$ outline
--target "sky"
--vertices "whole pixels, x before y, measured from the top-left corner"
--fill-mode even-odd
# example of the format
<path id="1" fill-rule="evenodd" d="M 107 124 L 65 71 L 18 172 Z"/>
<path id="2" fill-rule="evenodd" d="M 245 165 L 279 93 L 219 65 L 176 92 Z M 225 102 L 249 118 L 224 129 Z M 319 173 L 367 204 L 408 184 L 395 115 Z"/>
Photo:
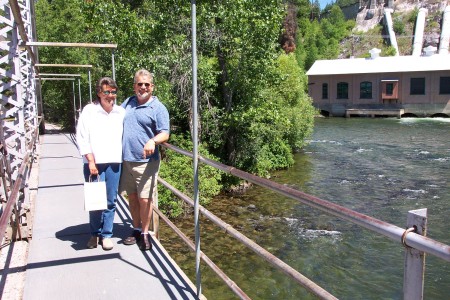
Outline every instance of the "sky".
<path id="1" fill-rule="evenodd" d="M 336 2 L 332 0 L 319 0 L 320 6 L 321 10 L 322 9 L 328 4 L 332 2 Z"/>

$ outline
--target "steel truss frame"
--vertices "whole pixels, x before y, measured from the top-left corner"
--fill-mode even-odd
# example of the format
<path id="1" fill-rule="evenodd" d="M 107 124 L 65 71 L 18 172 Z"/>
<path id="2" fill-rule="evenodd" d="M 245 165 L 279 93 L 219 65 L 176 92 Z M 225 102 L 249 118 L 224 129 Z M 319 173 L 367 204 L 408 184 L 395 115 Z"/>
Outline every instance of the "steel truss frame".
<path id="1" fill-rule="evenodd" d="M 35 25 L 33 17 L 34 5 L 33 0 L 0 0 L 0 93 L 1 97 L 0 104 L 0 135 L 1 147 L 0 172 L 2 177 L 0 195 L 2 202 L 6 203 L 2 208 L 2 221 L 5 218 L 3 214 L 9 214 L 9 207 L 16 208 L 16 224 L 20 216 L 17 211 L 21 209 L 17 205 L 17 200 L 20 196 L 24 202 L 28 201 L 29 192 L 26 184 L 28 175 L 28 167 L 23 169 L 22 165 L 33 161 L 35 146 L 39 124 L 39 112 L 37 92 L 40 83 L 35 80 L 36 71 L 32 64 L 36 61 L 32 48 L 19 46 L 35 39 Z M 16 195 L 12 195 L 16 182 L 21 184 Z M 16 203 L 8 203 L 9 197 L 16 199 L 10 199 Z"/>

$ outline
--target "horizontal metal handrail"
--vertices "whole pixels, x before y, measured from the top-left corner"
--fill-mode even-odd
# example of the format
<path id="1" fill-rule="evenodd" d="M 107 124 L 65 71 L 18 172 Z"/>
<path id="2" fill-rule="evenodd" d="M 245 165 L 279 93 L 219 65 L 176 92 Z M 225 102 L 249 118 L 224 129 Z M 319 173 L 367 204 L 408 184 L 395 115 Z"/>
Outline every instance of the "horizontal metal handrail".
<path id="1" fill-rule="evenodd" d="M 232 236 L 265 260 L 282 271 L 311 292 L 321 299 L 338 299 L 318 285 L 278 258 L 250 239 L 246 236 L 235 229 L 229 224 L 225 222 L 202 206 L 199 205 L 199 211 L 207 218 L 217 225 L 225 230 L 225 232 Z M 182 200 L 193 207 L 194 205 L 194 201 L 177 189 L 159 177 L 157 180 Z"/>
<path id="2" fill-rule="evenodd" d="M 3 242 L 5 235 L 7 226 L 12 213 L 15 206 L 17 202 L 19 197 L 19 193 L 23 182 L 27 179 L 25 174 L 30 160 L 31 154 L 33 153 L 32 149 L 34 148 L 38 135 L 39 131 L 39 122 L 36 128 L 33 133 L 33 136 L 27 147 L 27 151 L 23 159 L 19 168 L 17 177 L 15 181 L 5 207 L 0 217 L 0 242 Z"/>
<path id="3" fill-rule="evenodd" d="M 245 292 L 241 290 L 239 286 L 233 281 L 205 254 L 201 250 L 200 256 L 211 269 L 221 278 L 234 293 L 242 299 L 251 299 Z M 193 251 L 195 251 L 195 244 L 174 224 L 157 208 L 155 206 L 153 209 L 166 223 L 190 248 Z"/>
<path id="4" fill-rule="evenodd" d="M 336 204 L 305 193 L 300 191 L 269 180 L 254 175 L 201 156 L 199 154 L 199 161 L 223 171 L 224 172 L 264 187 L 296 200 L 307 205 L 357 224 L 365 228 L 388 237 L 402 244 L 402 235 L 406 230 L 397 226 L 366 215 Z M 405 238 L 405 243 L 409 246 L 447 261 L 450 261 L 450 246 L 418 234 L 408 234 Z M 176 152 L 193 158 L 193 154 L 190 152 L 167 143 L 163 143 L 163 146 Z"/>

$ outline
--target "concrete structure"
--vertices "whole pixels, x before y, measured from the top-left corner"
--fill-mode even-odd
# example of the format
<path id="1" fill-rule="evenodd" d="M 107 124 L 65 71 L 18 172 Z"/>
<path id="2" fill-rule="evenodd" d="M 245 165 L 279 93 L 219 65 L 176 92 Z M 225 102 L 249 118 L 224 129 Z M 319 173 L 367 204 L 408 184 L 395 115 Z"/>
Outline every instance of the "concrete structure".
<path id="1" fill-rule="evenodd" d="M 386 114 L 381 112 L 377 115 L 391 115 L 393 110 L 403 109 L 403 115 L 426 117 L 433 116 L 450 116 L 450 54 L 438 54 L 426 56 L 410 56 L 378 57 L 379 49 L 371 49 L 372 58 L 363 58 L 328 60 L 319 60 L 307 71 L 309 90 L 309 94 L 312 98 L 314 106 L 318 108 L 323 115 L 338 116 L 346 116 L 346 111 L 352 109 L 386 110 Z"/>
<path id="2" fill-rule="evenodd" d="M 384 19 L 386 28 L 389 34 L 389 38 L 391 46 L 396 50 L 396 56 L 399 56 L 399 50 L 397 42 L 395 33 L 393 29 L 393 22 L 392 17 L 393 9 L 390 9 L 388 8 L 384 10 Z"/>
<path id="3" fill-rule="evenodd" d="M 447 54 L 449 53 L 450 33 L 450 6 L 447 6 L 444 11 L 443 18 L 441 33 L 439 49 L 439 54 Z"/>
<path id="4" fill-rule="evenodd" d="M 418 14 L 416 21 L 415 33 L 414 37 L 413 48 L 412 56 L 420 56 L 422 51 L 424 38 L 423 38 L 426 19 L 426 16 L 428 12 L 426 8 L 420 8 Z"/>

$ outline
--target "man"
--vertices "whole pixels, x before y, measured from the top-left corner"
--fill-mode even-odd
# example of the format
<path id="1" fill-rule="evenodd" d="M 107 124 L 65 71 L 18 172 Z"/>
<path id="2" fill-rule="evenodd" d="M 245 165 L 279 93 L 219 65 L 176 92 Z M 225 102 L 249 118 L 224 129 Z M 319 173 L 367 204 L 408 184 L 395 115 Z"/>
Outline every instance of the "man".
<path id="1" fill-rule="evenodd" d="M 120 186 L 120 190 L 127 192 L 134 230 L 132 234 L 122 241 L 126 245 L 132 245 L 138 243 L 140 249 L 144 251 L 152 249 L 151 238 L 148 232 L 153 209 L 152 202 L 157 194 L 157 179 L 160 163 L 160 155 L 157 145 L 169 140 L 170 128 L 169 114 L 166 108 L 153 93 L 154 87 L 152 74 L 144 68 L 136 72 L 134 79 L 134 89 L 135 95 L 125 100 L 122 106 L 126 111 L 123 134 L 123 167 Z"/>

